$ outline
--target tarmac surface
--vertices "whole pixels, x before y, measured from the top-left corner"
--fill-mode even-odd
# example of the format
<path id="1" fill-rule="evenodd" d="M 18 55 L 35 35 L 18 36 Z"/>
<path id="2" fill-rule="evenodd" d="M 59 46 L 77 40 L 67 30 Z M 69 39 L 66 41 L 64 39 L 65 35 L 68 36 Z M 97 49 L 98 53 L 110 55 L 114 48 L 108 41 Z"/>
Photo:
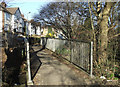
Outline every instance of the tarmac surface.
<path id="1" fill-rule="evenodd" d="M 37 56 L 38 58 L 41 63 L 38 69 L 37 70 L 37 71 L 33 78 L 34 85 L 88 85 L 95 84 L 95 80 L 94 82 L 91 78 L 90 80 L 90 76 L 83 71 L 81 70 L 74 69 L 69 66 L 71 64 L 67 63 L 69 64 L 65 64 L 65 63 L 58 60 L 58 58 L 56 58 L 56 57 L 52 55 L 52 52 L 46 49 L 40 50 L 42 48 L 35 46 L 33 46 L 32 49 L 36 54 L 36 58 Z M 35 67 L 36 64 L 36 68 L 37 67 L 37 63 L 33 66 Z"/>

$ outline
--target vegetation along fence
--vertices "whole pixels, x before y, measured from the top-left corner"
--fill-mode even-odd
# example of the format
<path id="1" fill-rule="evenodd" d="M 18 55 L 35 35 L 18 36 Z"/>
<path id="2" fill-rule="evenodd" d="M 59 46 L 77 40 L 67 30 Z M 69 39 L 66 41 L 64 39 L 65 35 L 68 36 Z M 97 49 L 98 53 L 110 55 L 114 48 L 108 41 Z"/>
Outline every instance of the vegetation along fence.
<path id="1" fill-rule="evenodd" d="M 44 47 L 49 49 L 61 56 L 75 65 L 83 69 L 84 70 L 92 76 L 92 63 L 93 65 L 92 60 L 93 60 L 92 55 L 92 49 L 93 43 L 91 42 L 80 41 L 74 40 L 61 39 L 49 38 L 41 38 L 40 40 L 40 44 Z"/>

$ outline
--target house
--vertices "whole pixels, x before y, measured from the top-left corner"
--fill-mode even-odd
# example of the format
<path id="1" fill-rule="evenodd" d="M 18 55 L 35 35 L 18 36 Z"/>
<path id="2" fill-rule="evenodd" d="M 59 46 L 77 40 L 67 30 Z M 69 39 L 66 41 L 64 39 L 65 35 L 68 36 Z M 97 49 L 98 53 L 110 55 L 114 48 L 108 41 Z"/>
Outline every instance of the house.
<path id="1" fill-rule="evenodd" d="M 46 26 L 42 26 L 41 29 L 41 37 L 46 37 L 46 36 L 48 33 L 48 27 Z"/>
<path id="2" fill-rule="evenodd" d="M 12 15 L 11 26 L 12 24 L 12 31 L 17 32 L 23 33 L 21 32 L 23 32 L 24 22 L 22 18 L 22 17 L 19 7 L 14 7 L 12 8 L 7 8 L 7 9 Z"/>
<path id="3" fill-rule="evenodd" d="M 35 22 L 33 19 L 29 21 L 28 26 L 28 31 L 30 36 L 37 35 L 37 36 L 41 35 L 40 28 L 41 30 L 40 25 L 40 23 L 39 22 Z"/>
<path id="4" fill-rule="evenodd" d="M 41 33 L 40 32 L 42 38 L 43 37 L 48 37 L 48 36 L 52 37 L 56 38 L 65 39 L 66 37 L 61 30 L 55 29 L 49 25 L 45 25 L 41 27 L 40 31 Z M 50 36 L 50 35 L 51 35 L 52 36 Z"/>
<path id="5" fill-rule="evenodd" d="M 29 34 L 28 31 L 28 20 L 24 18 L 24 15 L 22 14 L 23 25 L 23 29 L 24 35 L 28 35 Z"/>
<path id="6" fill-rule="evenodd" d="M 40 26 L 36 26 L 36 35 L 41 35 L 40 28 L 41 30 Z"/>
<path id="7" fill-rule="evenodd" d="M 37 35 L 41 35 L 40 29 L 41 31 L 41 26 L 40 22 L 36 22 L 36 29 L 35 34 Z"/>
<path id="8" fill-rule="evenodd" d="M 56 38 L 65 39 L 67 37 L 63 34 L 62 30 L 58 29 L 56 29 L 52 28 L 52 32 L 54 32 L 54 37 Z"/>
<path id="9" fill-rule="evenodd" d="M 55 38 L 65 39 L 67 37 L 63 34 L 62 30 L 54 30 L 55 34 L 55 36 L 54 34 Z"/>
<path id="10" fill-rule="evenodd" d="M 0 26 L 0 32 L 8 31 L 15 32 L 23 33 L 25 31 L 23 29 L 25 25 L 24 24 L 24 20 L 20 11 L 19 7 L 8 8 L 5 6 L 7 6 L 5 2 L 2 2 L 0 5 L 0 23 L 1 21 Z"/>
<path id="11" fill-rule="evenodd" d="M 11 22 L 12 14 L 6 9 L 6 5 L 5 2 L 2 2 L 0 5 L 0 32 L 8 31 L 11 30 Z"/>

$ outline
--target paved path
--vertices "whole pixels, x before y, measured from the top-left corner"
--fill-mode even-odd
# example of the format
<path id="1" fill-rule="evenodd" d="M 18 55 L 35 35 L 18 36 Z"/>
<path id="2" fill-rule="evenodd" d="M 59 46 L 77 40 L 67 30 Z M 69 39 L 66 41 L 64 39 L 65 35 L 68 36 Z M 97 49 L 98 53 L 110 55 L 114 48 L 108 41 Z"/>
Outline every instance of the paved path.
<path id="1" fill-rule="evenodd" d="M 87 85 L 94 84 L 94 83 L 91 79 L 90 81 L 90 77 L 85 73 L 81 70 L 78 71 L 78 70 L 73 69 L 67 65 L 61 62 L 55 57 L 50 54 L 53 54 L 49 51 L 45 49 L 46 50 L 43 50 L 36 53 L 38 54 L 36 54 L 39 58 L 42 63 L 37 73 L 33 79 L 34 83 L 34 85 Z M 32 47 L 34 51 L 37 51 L 41 48 L 39 47 Z"/>

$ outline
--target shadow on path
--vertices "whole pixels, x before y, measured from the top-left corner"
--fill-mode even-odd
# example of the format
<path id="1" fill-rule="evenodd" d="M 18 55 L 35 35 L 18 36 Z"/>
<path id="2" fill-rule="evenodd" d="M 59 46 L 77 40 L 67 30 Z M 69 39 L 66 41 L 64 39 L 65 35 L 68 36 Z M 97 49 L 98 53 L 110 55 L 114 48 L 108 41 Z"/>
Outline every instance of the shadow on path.
<path id="1" fill-rule="evenodd" d="M 73 70 L 69 67 L 58 60 L 57 61 L 56 57 L 52 56 L 50 52 L 51 51 L 49 51 L 46 49 L 42 50 L 38 52 L 37 52 L 39 48 L 40 47 L 33 47 L 34 52 L 36 49 L 35 55 L 42 63 L 42 64 L 38 70 L 37 68 L 37 72 L 34 76 L 33 80 L 35 85 L 85 85 L 93 83 L 89 80 L 88 76 L 89 77 L 90 76 L 85 75 L 85 73 L 81 71 L 81 73 L 78 73 L 82 75 L 79 75 Z"/>
<path id="2" fill-rule="evenodd" d="M 42 63 L 39 58 L 39 56 L 37 56 L 37 53 L 43 50 L 44 48 L 41 47 L 40 49 L 36 51 L 35 49 L 34 51 L 34 46 L 31 46 L 30 49 L 30 63 L 31 65 L 30 64 L 31 68 L 32 79 L 33 79 L 38 71 Z"/>

